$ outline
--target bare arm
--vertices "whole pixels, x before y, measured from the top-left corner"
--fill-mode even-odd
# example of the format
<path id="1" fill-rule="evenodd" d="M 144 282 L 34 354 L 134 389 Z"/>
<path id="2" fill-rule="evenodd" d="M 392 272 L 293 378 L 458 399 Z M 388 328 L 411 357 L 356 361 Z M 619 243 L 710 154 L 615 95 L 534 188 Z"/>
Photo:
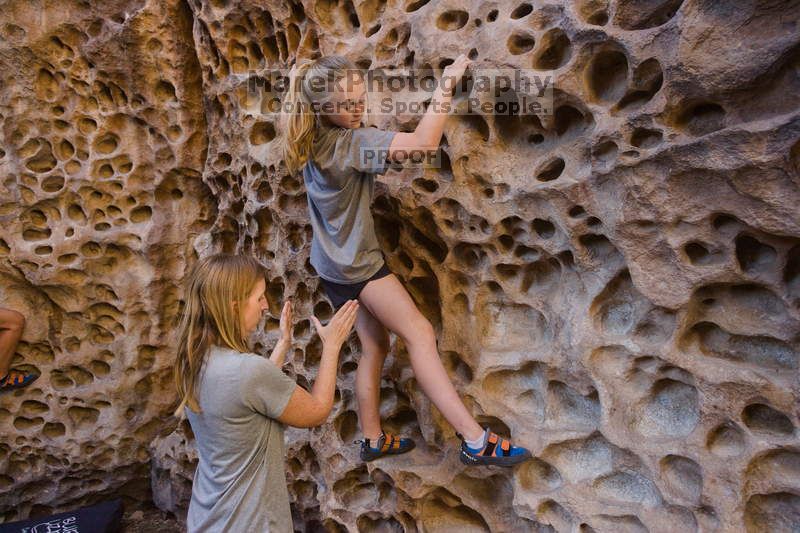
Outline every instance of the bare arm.
<path id="1" fill-rule="evenodd" d="M 298 385 L 292 394 L 286 407 L 278 420 L 290 426 L 306 428 L 316 426 L 325 422 L 332 408 L 335 388 L 339 354 L 342 343 L 346 340 L 352 330 L 359 304 L 356 300 L 350 300 L 342 306 L 327 326 L 323 327 L 315 317 L 311 318 L 323 342 L 323 347 L 319 372 L 310 393 Z"/>
<path id="2" fill-rule="evenodd" d="M 417 126 L 414 132 L 399 132 L 395 135 L 389 148 L 389 159 L 399 162 L 406 158 L 410 152 L 424 150 L 436 150 L 439 145 L 448 113 L 443 109 L 450 108 L 453 88 L 445 89 L 441 83 L 435 89 L 430 103 L 424 115 Z M 461 78 L 465 69 L 471 61 L 462 53 L 455 61 L 444 70 L 442 79 L 448 79 L 452 85 Z"/>

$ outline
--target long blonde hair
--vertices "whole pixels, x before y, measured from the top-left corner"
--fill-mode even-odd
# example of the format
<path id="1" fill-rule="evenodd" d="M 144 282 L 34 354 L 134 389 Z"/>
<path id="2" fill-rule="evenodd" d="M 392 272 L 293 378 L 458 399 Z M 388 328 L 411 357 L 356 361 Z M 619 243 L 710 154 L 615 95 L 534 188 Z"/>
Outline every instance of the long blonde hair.
<path id="1" fill-rule="evenodd" d="M 242 302 L 247 299 L 260 279 L 266 280 L 267 269 L 255 258 L 241 255 L 217 254 L 201 259 L 194 267 L 186 282 L 185 305 L 180 323 L 177 356 L 174 367 L 175 382 L 181 402 L 174 415 L 181 418 L 187 405 L 195 412 L 200 412 L 197 391 L 200 375 L 206 355 L 212 345 L 226 346 L 240 352 L 248 352 L 249 348 L 242 324 L 242 305 L 232 306 L 232 302 Z"/>
<path id="2" fill-rule="evenodd" d="M 308 160 L 310 155 L 315 133 L 320 125 L 320 114 L 313 108 L 331 101 L 332 91 L 315 89 L 313 83 L 324 83 L 327 89 L 347 76 L 349 72 L 360 72 L 359 68 L 350 60 L 340 55 L 330 55 L 311 60 L 295 66 L 290 75 L 289 88 L 285 96 L 281 116 L 284 161 L 290 174 L 294 174 L 300 171 Z"/>

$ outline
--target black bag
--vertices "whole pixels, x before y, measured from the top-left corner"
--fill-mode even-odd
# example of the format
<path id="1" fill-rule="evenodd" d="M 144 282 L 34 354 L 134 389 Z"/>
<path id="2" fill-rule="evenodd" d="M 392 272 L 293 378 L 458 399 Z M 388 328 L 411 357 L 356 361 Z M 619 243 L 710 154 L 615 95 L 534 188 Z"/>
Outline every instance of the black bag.
<path id="1" fill-rule="evenodd" d="M 120 525 L 123 512 L 121 500 L 118 499 L 87 507 L 46 517 L 4 524 L 0 524 L 0 533 L 115 533 L 120 531 Z"/>

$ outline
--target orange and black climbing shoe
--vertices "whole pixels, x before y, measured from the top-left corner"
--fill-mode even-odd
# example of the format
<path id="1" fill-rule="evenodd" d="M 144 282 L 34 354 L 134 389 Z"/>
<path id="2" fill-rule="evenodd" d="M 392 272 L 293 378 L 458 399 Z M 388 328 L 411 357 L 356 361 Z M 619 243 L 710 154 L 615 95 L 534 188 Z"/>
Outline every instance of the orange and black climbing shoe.
<path id="1" fill-rule="evenodd" d="M 482 465 L 511 466 L 521 463 L 531 457 L 530 451 L 525 448 L 517 446 L 513 446 L 510 441 L 501 437 L 487 429 L 484 435 L 484 444 L 482 448 L 478 449 L 474 449 L 469 447 L 461 434 L 457 433 L 457 436 L 462 440 L 460 458 L 461 462 L 468 465 L 478 466 Z"/>
<path id="2" fill-rule="evenodd" d="M 6 375 L 0 378 L 0 393 L 24 387 L 34 382 L 39 376 L 34 374 L 27 373 L 19 370 L 10 369 Z"/>
<path id="3" fill-rule="evenodd" d="M 358 440 L 354 442 L 361 444 L 360 458 L 364 461 L 371 461 L 387 455 L 391 455 L 402 454 L 410 451 L 415 448 L 415 442 L 409 438 L 402 438 L 382 432 L 380 437 L 375 441 L 375 445 L 371 447 L 370 439 Z"/>

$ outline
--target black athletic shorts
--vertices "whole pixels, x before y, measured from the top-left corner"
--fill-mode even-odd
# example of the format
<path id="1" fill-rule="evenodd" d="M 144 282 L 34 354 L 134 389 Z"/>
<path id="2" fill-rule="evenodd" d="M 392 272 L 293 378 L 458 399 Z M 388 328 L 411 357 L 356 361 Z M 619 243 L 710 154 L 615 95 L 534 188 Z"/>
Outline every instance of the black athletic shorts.
<path id="1" fill-rule="evenodd" d="M 371 277 L 364 281 L 352 284 L 341 284 L 328 281 L 320 277 L 320 279 L 322 285 L 335 310 L 351 299 L 356 299 L 368 282 L 388 276 L 392 273 L 384 261 L 382 267 Z"/>

